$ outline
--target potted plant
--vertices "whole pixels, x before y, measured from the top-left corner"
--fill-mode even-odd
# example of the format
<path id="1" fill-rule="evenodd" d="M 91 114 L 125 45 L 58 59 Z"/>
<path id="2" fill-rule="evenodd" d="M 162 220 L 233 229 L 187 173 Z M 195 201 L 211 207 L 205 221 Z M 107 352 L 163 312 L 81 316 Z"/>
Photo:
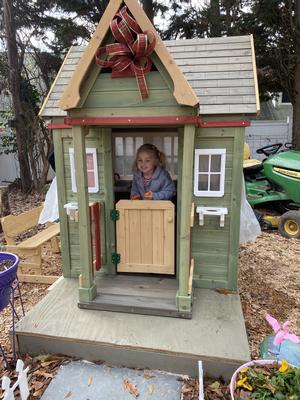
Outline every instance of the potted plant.
<path id="1" fill-rule="evenodd" d="M 9 304 L 12 285 L 15 280 L 17 276 L 17 270 L 19 262 L 19 257 L 14 254 L 6 252 L 0 252 L 0 311 L 6 307 Z"/>
<path id="2" fill-rule="evenodd" d="M 280 361 L 268 360 L 255 360 L 245 364 L 236 370 L 231 379 L 230 386 L 230 392 L 232 400 L 271 400 L 275 399 L 282 400 L 300 400 L 300 369 L 290 365 L 284 360 Z"/>
<path id="3" fill-rule="evenodd" d="M 272 338 L 271 348 L 264 354 L 275 359 L 264 359 L 251 361 L 243 365 L 236 370 L 231 379 L 230 386 L 230 391 L 232 400 L 270 400 L 274 399 L 283 400 L 300 400 L 300 369 L 291 363 L 291 360 L 297 363 L 297 352 L 290 351 L 289 343 L 293 343 L 298 346 L 300 343 L 299 337 L 289 332 L 290 321 L 287 321 L 282 325 L 273 317 L 267 314 L 266 319 L 273 329 L 275 334 Z M 282 351 L 281 346 L 282 342 L 287 344 Z M 288 361 L 281 357 L 285 355 Z"/>

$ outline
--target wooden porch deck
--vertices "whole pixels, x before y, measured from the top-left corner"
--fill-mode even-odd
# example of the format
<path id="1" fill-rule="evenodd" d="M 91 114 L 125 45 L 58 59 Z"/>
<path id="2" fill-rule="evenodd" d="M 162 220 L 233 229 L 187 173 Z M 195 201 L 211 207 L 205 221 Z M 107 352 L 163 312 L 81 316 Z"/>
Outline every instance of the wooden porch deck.
<path id="1" fill-rule="evenodd" d="M 174 278 L 159 277 L 140 275 L 101 275 L 95 279 L 97 286 L 98 295 L 94 300 L 88 303 L 79 302 L 78 305 L 81 308 L 108 311 L 127 312 L 132 313 L 172 317 L 191 318 L 193 313 L 181 313 L 177 311 L 176 302 L 176 295 L 178 288 L 178 281 Z"/>
<path id="2" fill-rule="evenodd" d="M 172 318 L 104 311 L 78 309 L 78 279 L 61 279 L 50 292 L 19 321 L 16 327 L 17 342 L 20 353 L 43 354 L 47 353 L 71 355 L 93 361 L 102 360 L 110 364 L 131 367 L 157 369 L 196 376 L 198 372 L 198 359 L 204 362 L 205 373 L 216 377 L 222 375 L 227 379 L 237 366 L 250 359 L 249 349 L 239 295 L 224 295 L 208 289 L 196 289 L 194 293 L 193 319 Z"/>
<path id="3" fill-rule="evenodd" d="M 78 308 L 78 279 L 64 279 L 59 281 L 51 291 L 19 321 L 16 327 L 17 342 L 20 353 L 42 354 L 49 353 L 63 354 L 80 357 L 89 360 L 102 360 L 110 364 L 131 367 L 158 369 L 197 376 L 197 362 L 200 358 L 204 363 L 205 373 L 216 377 L 222 375 L 227 379 L 238 365 L 250 359 L 249 351 L 239 295 L 224 295 L 208 289 L 196 289 L 194 293 L 193 319 L 170 318 L 157 316 L 94 310 L 86 310 Z"/>

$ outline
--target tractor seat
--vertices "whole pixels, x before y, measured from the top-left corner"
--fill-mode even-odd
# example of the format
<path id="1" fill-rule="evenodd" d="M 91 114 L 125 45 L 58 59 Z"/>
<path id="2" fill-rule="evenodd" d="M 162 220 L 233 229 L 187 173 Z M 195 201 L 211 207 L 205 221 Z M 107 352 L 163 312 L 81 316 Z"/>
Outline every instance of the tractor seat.
<path id="1" fill-rule="evenodd" d="M 243 169 L 244 175 L 249 175 L 254 174 L 262 170 L 263 169 L 263 165 L 261 161 L 256 159 L 246 159 L 248 160 L 243 160 Z"/>
<path id="2" fill-rule="evenodd" d="M 243 169 L 244 175 L 251 175 L 256 173 L 263 169 L 263 167 L 262 162 L 256 159 L 251 159 L 250 156 L 250 148 L 248 143 L 244 143 L 243 162 Z"/>

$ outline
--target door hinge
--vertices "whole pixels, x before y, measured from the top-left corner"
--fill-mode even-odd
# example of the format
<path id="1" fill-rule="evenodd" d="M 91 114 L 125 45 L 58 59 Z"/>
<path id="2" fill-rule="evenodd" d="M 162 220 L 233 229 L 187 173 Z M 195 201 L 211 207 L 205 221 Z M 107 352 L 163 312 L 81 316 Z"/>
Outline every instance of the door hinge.
<path id="1" fill-rule="evenodd" d="M 110 213 L 110 217 L 112 221 L 115 221 L 119 219 L 120 215 L 119 211 L 114 209 L 115 210 L 111 210 Z"/>
<path id="2" fill-rule="evenodd" d="M 119 253 L 112 253 L 111 256 L 111 260 L 113 264 L 117 264 L 120 263 L 121 257 Z"/>

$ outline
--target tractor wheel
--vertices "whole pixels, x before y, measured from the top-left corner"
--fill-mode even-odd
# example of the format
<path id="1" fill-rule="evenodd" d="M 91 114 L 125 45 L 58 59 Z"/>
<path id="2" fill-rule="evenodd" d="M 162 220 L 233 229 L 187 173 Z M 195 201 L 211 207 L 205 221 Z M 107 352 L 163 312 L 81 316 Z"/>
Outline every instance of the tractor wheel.
<path id="1" fill-rule="evenodd" d="M 300 238 L 300 211 L 292 210 L 285 213 L 280 217 L 278 229 L 281 235 L 287 238 Z"/>

